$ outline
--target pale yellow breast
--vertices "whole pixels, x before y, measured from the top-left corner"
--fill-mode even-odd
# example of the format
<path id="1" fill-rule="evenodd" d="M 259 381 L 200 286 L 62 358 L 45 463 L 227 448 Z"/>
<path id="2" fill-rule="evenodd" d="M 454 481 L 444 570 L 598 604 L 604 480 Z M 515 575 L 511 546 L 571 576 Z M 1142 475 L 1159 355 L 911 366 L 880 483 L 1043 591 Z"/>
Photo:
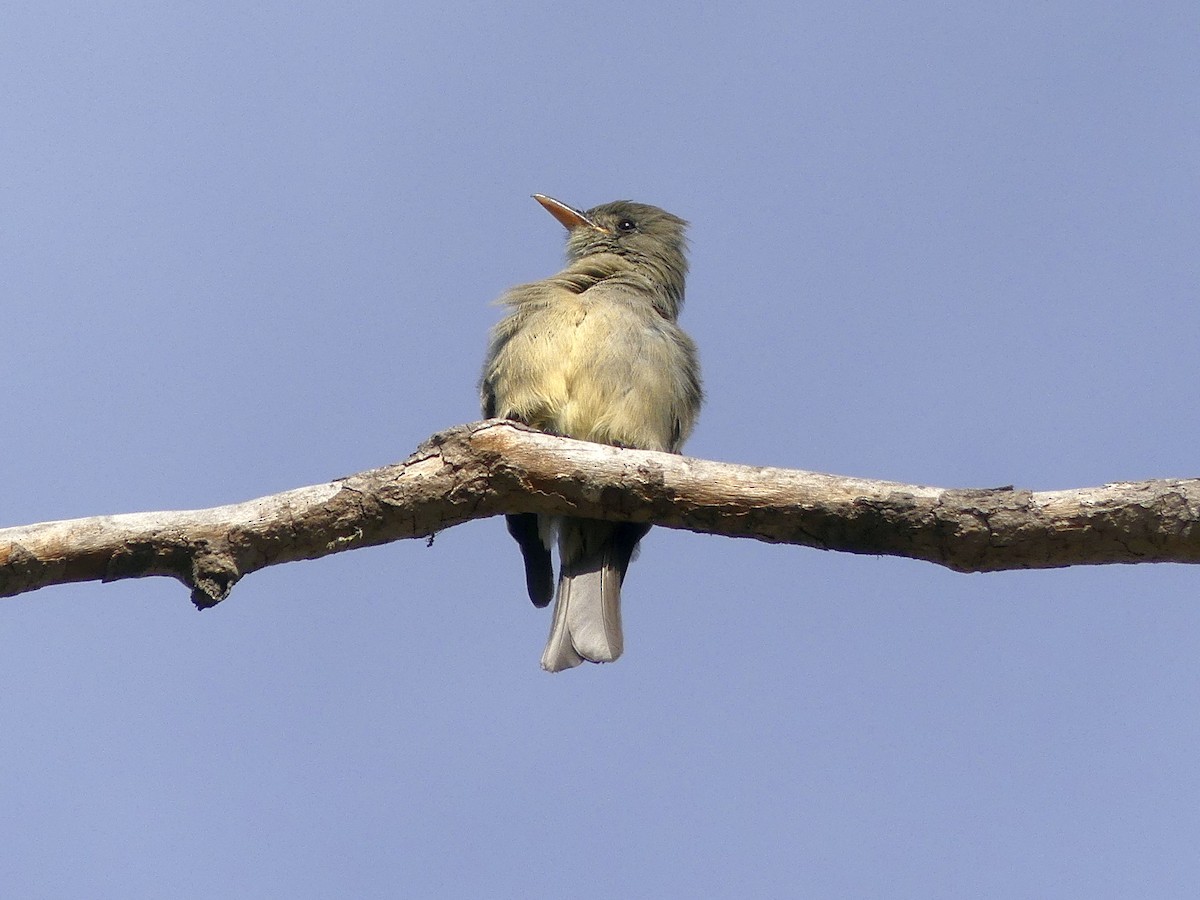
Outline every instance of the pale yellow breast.
<path id="1" fill-rule="evenodd" d="M 658 316 L 651 309 L 605 297 L 603 292 L 589 291 L 579 295 L 570 294 L 529 316 L 498 357 L 494 384 L 499 414 L 516 418 L 547 431 L 585 440 L 649 449 L 670 449 L 675 416 L 677 385 L 670 372 L 678 365 L 676 349 L 658 326 Z"/>

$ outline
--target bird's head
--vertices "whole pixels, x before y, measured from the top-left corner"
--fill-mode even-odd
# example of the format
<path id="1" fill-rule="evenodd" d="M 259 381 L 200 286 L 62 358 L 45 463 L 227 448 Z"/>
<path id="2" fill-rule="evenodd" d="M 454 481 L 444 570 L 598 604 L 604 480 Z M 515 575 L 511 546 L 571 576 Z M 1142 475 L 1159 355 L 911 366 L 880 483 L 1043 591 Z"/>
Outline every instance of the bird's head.
<path id="1" fill-rule="evenodd" d="M 652 205 L 623 200 L 606 203 L 585 211 L 581 211 L 542 194 L 533 194 L 534 198 L 568 229 L 567 256 L 572 263 L 594 254 L 613 254 L 628 260 L 666 290 L 676 309 L 682 302 L 687 268 L 685 235 L 687 224 L 684 220 Z"/>

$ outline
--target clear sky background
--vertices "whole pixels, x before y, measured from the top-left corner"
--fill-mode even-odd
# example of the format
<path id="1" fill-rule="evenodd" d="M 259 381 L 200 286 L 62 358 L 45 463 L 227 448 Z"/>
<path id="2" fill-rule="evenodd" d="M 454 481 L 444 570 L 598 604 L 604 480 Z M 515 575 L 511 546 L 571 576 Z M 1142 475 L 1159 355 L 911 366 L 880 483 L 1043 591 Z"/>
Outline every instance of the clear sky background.
<path id="1" fill-rule="evenodd" d="M 1178 2 L 652 4 L 159 3 L 19 4 L 0 16 L 0 373 L 4 383 L 0 524 L 234 502 L 400 460 L 435 430 L 478 418 L 476 381 L 496 298 L 509 285 L 550 275 L 561 264 L 563 229 L 528 197 L 537 190 L 583 207 L 623 197 L 657 204 L 692 221 L 692 273 L 682 322 L 701 347 L 708 401 L 687 452 L 696 456 L 946 486 L 1051 489 L 1200 473 L 1200 426 L 1195 407 L 1200 329 L 1200 5 Z M 1195 897 L 1200 866 L 1200 568 L 1159 565 L 964 576 L 912 561 L 843 555 L 655 529 L 625 583 L 626 655 L 618 664 L 547 675 L 537 665 L 550 619 L 525 599 L 518 551 L 497 519 L 412 541 L 254 573 L 216 610 L 195 612 L 182 585 L 165 579 L 59 587 L 0 602 L 0 884 L 10 897 L 1087 897 Z"/>

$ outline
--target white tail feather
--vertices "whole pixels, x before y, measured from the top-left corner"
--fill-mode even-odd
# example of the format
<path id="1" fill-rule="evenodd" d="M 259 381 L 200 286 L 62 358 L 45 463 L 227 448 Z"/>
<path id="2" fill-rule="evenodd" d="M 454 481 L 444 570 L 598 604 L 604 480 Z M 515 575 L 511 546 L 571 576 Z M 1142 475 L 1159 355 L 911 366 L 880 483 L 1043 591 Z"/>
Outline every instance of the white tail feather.
<path id="1" fill-rule="evenodd" d="M 555 600 L 551 632 L 541 663 L 544 669 L 554 672 L 579 665 L 582 661 L 610 662 L 619 658 L 623 650 L 623 637 L 620 609 L 620 592 L 622 575 L 611 538 L 611 527 L 603 523 L 571 523 L 575 528 L 565 527 L 560 534 L 560 552 L 563 562 Z"/>

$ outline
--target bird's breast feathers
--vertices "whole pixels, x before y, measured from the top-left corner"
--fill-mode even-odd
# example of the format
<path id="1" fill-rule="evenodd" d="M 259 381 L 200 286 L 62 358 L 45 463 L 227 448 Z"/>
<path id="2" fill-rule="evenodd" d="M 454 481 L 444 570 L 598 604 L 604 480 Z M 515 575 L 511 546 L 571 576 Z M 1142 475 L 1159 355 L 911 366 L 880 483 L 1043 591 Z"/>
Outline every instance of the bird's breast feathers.
<path id="1" fill-rule="evenodd" d="M 668 374 L 677 370 L 679 349 L 666 330 L 666 323 L 647 307 L 639 308 L 595 289 L 578 294 L 563 294 L 552 303 L 525 314 L 495 361 L 493 381 L 499 414 L 518 419 L 545 431 L 586 440 L 645 449 L 670 450 L 675 422 L 673 398 L 679 393 Z"/>

